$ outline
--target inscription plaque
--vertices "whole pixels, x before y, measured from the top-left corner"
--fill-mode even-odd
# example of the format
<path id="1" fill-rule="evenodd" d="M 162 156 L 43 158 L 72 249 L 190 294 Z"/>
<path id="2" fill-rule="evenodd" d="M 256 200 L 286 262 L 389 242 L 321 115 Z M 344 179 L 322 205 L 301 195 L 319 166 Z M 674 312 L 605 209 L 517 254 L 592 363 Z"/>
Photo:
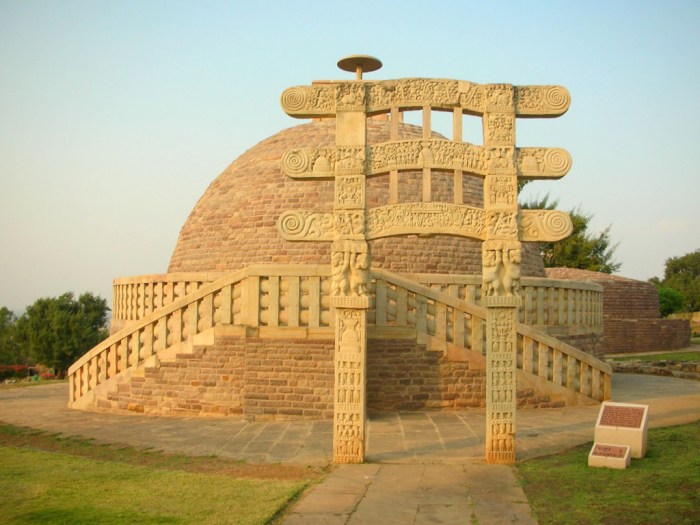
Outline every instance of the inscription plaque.
<path id="1" fill-rule="evenodd" d="M 628 450 L 628 447 L 617 446 L 615 445 L 595 444 L 593 450 L 593 455 L 610 457 L 617 458 L 623 458 Z"/>
<path id="2" fill-rule="evenodd" d="M 648 405 L 640 405 L 623 403 L 603 402 L 595 427 L 594 440 L 596 444 L 601 444 L 623 446 L 630 446 L 632 458 L 643 458 L 646 451 L 647 427 Z"/>
<path id="3" fill-rule="evenodd" d="M 641 407 L 614 405 L 607 405 L 603 407 L 599 425 L 632 428 L 640 428 L 644 417 L 645 408 Z"/>
<path id="4" fill-rule="evenodd" d="M 617 445 L 599 443 L 595 443 L 590 452 L 588 458 L 588 467 L 600 467 L 618 469 L 624 469 L 631 465 L 630 447 Z"/>

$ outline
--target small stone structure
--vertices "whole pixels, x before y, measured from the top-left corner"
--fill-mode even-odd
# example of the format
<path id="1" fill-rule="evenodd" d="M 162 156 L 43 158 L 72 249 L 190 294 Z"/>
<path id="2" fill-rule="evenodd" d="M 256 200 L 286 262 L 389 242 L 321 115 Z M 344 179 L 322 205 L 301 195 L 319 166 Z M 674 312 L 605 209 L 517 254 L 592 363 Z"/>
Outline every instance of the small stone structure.
<path id="1" fill-rule="evenodd" d="M 596 345 L 602 331 L 602 289 L 598 284 L 547 279 L 537 251 L 528 243 L 564 237 L 571 226 L 565 213 L 517 210 L 517 177 L 559 178 L 567 172 L 571 158 L 560 148 L 515 147 L 515 118 L 560 115 L 568 105 L 568 93 L 555 86 L 480 85 L 464 81 L 436 79 L 403 79 L 376 82 L 360 80 L 324 82 L 284 91 L 283 107 L 298 116 L 322 119 L 278 133 L 245 153 L 210 185 L 183 227 L 167 273 L 115 279 L 112 335 L 78 360 L 69 370 L 71 408 L 181 415 L 238 415 L 250 419 L 335 417 L 335 462 L 362 461 L 366 410 L 447 409 L 487 406 L 490 462 L 511 462 L 516 455 L 513 440 L 515 407 L 558 406 L 600 402 L 610 397 L 611 367 L 596 357 Z M 461 141 L 461 119 L 476 115 L 484 121 L 484 146 L 475 146 Z M 454 117 L 452 140 L 431 131 L 432 111 L 450 111 Z M 423 127 L 402 123 L 403 111 L 422 111 Z M 319 114 L 306 114 L 306 103 L 324 108 Z"/>
<path id="2" fill-rule="evenodd" d="M 673 350 L 687 348 L 690 344 L 690 325 L 686 319 L 660 319 L 659 314 L 659 297 L 655 286 L 650 283 L 598 272 L 565 268 L 547 268 L 546 272 L 548 277 L 555 279 L 568 279 L 579 282 L 584 280 L 601 285 L 604 291 L 603 296 L 603 346 L 605 354 Z"/>

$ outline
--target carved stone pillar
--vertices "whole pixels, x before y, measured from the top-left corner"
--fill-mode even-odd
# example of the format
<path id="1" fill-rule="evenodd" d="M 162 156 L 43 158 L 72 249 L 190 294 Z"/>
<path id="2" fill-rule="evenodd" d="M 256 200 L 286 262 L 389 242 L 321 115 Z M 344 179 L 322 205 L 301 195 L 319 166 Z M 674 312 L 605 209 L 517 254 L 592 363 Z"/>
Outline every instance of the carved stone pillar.
<path id="1" fill-rule="evenodd" d="M 337 161 L 335 165 L 334 236 L 331 253 L 332 265 L 331 305 L 335 311 L 335 349 L 334 422 L 333 463 L 360 463 L 364 462 L 366 417 L 366 371 L 367 319 L 370 260 L 369 246 L 366 241 L 365 178 L 366 135 L 365 84 L 360 81 L 338 83 L 336 94 L 337 113 L 336 128 Z"/>
<path id="2" fill-rule="evenodd" d="M 519 219 L 517 197 L 517 173 L 515 161 L 515 115 L 513 86 L 504 83 L 487 86 L 487 106 L 483 118 L 484 144 L 488 152 L 488 170 L 484 182 L 484 208 L 486 220 L 486 234 L 482 249 L 482 305 L 487 309 L 486 328 L 487 332 L 486 373 L 486 459 L 488 463 L 515 463 L 516 364 L 516 330 L 517 310 L 521 301 L 518 295 L 520 279 L 521 247 L 519 239 Z"/>
<path id="3" fill-rule="evenodd" d="M 520 304 L 520 297 L 485 297 L 481 304 L 487 308 L 487 331 L 486 430 L 486 459 L 488 463 L 513 464 L 515 460 L 516 367 L 516 339 L 515 324 L 517 317 L 517 309 Z"/>

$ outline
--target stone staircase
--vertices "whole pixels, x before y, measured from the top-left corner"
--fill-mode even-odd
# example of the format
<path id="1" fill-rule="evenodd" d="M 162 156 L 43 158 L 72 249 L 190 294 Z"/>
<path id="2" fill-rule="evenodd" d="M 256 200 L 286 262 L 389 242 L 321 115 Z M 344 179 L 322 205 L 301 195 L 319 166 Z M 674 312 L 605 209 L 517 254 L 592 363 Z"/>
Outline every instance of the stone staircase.
<path id="1" fill-rule="evenodd" d="M 245 356 L 245 344 L 257 345 L 263 353 L 276 345 L 275 341 L 291 341 L 300 348 L 312 346 L 323 373 L 312 381 L 332 390 L 332 360 L 326 356 L 334 334 L 332 312 L 329 306 L 330 268 L 321 266 L 303 266 L 275 267 L 254 266 L 218 278 L 132 322 L 87 353 L 69 369 L 70 394 L 69 406 L 78 409 L 152 411 L 160 410 L 168 389 L 154 391 L 153 383 L 159 371 L 182 368 L 168 391 L 187 390 L 192 398 L 219 398 L 213 403 L 181 402 L 185 406 L 201 405 L 200 413 L 242 413 L 247 382 L 254 384 L 256 378 L 247 371 L 257 365 Z M 368 314 L 368 338 L 373 341 L 399 340 L 424 346 L 427 351 L 441 353 L 443 362 L 482 372 L 485 367 L 485 310 L 477 305 L 430 288 L 398 274 L 378 269 L 372 271 L 372 304 Z M 597 402 L 610 398 L 611 369 L 608 364 L 527 325 L 518 324 L 518 385 L 523 394 L 521 404 L 541 406 L 570 405 Z M 210 381 L 205 372 L 187 373 L 186 361 L 196 361 L 207 354 Z M 224 373 L 215 369 L 209 356 L 213 351 L 222 360 Z M 218 347 L 229 343 L 230 362 L 226 362 Z M 327 401 L 317 386 L 312 388 L 320 406 Z M 239 393 L 224 403 L 228 387 Z M 328 410 L 320 408 L 307 414 L 324 415 Z M 167 412 L 178 413 L 182 406 L 174 404 Z M 295 408 L 288 415 L 305 415 L 301 409 Z M 287 397 L 312 395 L 305 390 L 303 394 L 290 393 Z M 434 403 L 435 407 L 444 407 L 447 399 Z"/>

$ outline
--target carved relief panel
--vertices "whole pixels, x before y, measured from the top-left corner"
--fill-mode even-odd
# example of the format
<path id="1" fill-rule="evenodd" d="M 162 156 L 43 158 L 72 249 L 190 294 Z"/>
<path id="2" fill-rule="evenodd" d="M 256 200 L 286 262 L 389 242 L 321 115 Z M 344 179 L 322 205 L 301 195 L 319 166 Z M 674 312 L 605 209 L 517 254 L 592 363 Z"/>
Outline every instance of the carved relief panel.
<path id="1" fill-rule="evenodd" d="M 364 242 L 342 241 L 333 242 L 332 261 L 332 295 L 366 297 L 369 283 L 369 245 Z"/>
<path id="2" fill-rule="evenodd" d="M 519 241 L 499 241 L 490 240 L 483 243 L 482 254 L 482 297 L 517 296 L 520 288 L 522 254 Z"/>

